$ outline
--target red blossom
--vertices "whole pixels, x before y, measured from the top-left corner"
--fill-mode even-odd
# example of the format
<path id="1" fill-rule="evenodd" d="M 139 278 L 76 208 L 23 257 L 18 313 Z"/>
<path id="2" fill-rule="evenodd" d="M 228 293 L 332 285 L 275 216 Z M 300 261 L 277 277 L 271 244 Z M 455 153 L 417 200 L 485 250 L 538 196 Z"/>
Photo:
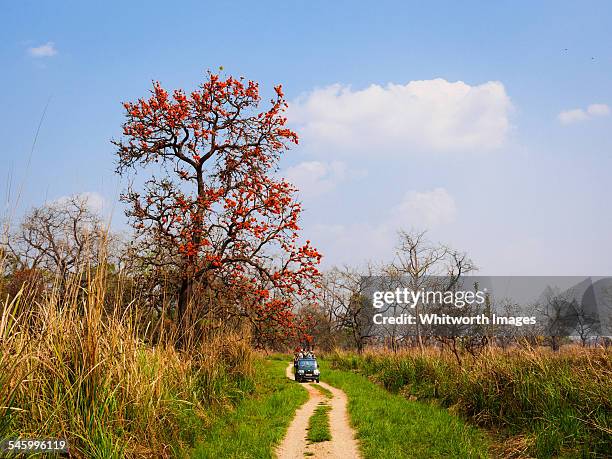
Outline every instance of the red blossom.
<path id="1" fill-rule="evenodd" d="M 120 172 L 152 163 L 160 163 L 168 170 L 176 173 L 182 184 L 180 188 L 170 180 L 150 179 L 142 193 L 128 192 L 123 199 L 132 205 L 130 215 L 139 234 L 177 254 L 176 264 L 184 276 L 183 281 L 197 282 L 213 274 L 240 293 L 240 307 L 250 309 L 249 316 L 262 336 L 295 335 L 304 325 L 298 323 L 292 311 L 294 295 L 310 295 L 319 277 L 317 267 L 322 255 L 309 242 L 298 247 L 301 206 L 294 198 L 295 188 L 285 181 L 275 178 L 274 173 L 280 157 L 290 145 L 298 143 L 298 135 L 287 127 L 283 112 L 287 106 L 281 85 L 274 87 L 276 96 L 267 110 L 261 111 L 258 83 L 209 73 L 207 80 L 196 90 L 188 94 L 178 89 L 169 93 L 156 81 L 149 98 L 123 104 L 126 118 L 123 128 L 124 138 L 117 142 Z"/>

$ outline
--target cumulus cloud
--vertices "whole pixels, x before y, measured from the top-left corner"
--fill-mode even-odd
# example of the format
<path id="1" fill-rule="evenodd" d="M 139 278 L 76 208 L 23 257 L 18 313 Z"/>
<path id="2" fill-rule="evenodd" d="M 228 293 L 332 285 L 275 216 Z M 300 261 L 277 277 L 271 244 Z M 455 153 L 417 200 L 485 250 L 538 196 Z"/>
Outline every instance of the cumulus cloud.
<path id="1" fill-rule="evenodd" d="M 342 161 L 325 162 L 315 161 L 307 161 L 288 168 L 282 175 L 291 183 L 297 187 L 301 196 L 308 197 L 313 197 L 322 195 L 331 191 L 341 182 L 350 179 L 360 178 L 366 175 L 366 171 L 360 171 L 351 169 Z"/>
<path id="2" fill-rule="evenodd" d="M 373 85 L 361 90 L 354 90 L 349 86 L 336 84 L 304 94 L 289 105 L 288 118 L 296 127 L 306 145 L 327 152 L 331 150 L 374 155 L 406 154 L 414 150 L 444 152 L 491 150 L 500 147 L 505 141 L 510 127 L 509 116 L 511 102 L 501 82 L 493 81 L 473 86 L 460 81 L 450 82 L 443 79 L 433 79 L 399 84 Z"/>
<path id="3" fill-rule="evenodd" d="M 595 117 L 608 116 L 610 113 L 610 107 L 605 104 L 591 104 L 585 109 L 580 108 L 567 110 L 563 111 L 558 114 L 558 119 L 560 123 L 566 125 L 591 119 Z"/>
<path id="4" fill-rule="evenodd" d="M 32 47 L 28 48 L 28 54 L 33 57 L 38 58 L 51 57 L 57 54 L 58 52 L 53 42 L 48 42 L 44 44 L 37 47 Z"/>

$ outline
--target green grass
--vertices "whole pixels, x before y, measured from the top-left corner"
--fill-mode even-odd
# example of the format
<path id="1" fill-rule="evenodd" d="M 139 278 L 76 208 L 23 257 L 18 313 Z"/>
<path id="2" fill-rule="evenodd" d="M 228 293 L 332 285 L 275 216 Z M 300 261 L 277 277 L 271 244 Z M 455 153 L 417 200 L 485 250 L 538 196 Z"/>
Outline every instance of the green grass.
<path id="1" fill-rule="evenodd" d="M 311 386 L 315 387 L 319 392 L 327 398 L 332 398 L 333 396 L 331 391 L 321 385 L 312 383 Z"/>
<path id="2" fill-rule="evenodd" d="M 557 457 L 609 457 L 612 446 L 612 352 L 601 349 L 587 349 L 568 347 L 556 354 L 545 349 L 515 349 L 507 353 L 494 348 L 478 359 L 467 359 L 460 368 L 450 355 L 431 351 L 423 353 L 407 352 L 398 354 L 370 353 L 360 356 L 352 354 L 334 354 L 329 362 L 338 370 L 356 371 L 374 381 L 389 391 L 403 396 L 441 405 L 473 423 L 496 432 L 498 439 L 495 446 L 503 451 L 507 442 L 510 451 L 515 451 L 518 442 L 526 455 L 541 458 Z"/>
<path id="3" fill-rule="evenodd" d="M 293 360 L 293 356 L 289 354 L 278 353 L 275 353 L 268 355 L 267 358 L 269 360 L 283 361 L 286 365 Z"/>
<path id="4" fill-rule="evenodd" d="M 215 420 L 210 428 L 204 432 L 200 442 L 193 451 L 192 458 L 216 458 L 239 459 L 254 458 L 261 459 L 274 457 L 273 450 L 283 437 L 296 409 L 308 399 L 307 392 L 299 385 L 284 377 L 287 360 L 274 359 L 256 362 L 256 387 L 251 397 L 239 404 L 236 410 Z"/>
<path id="5" fill-rule="evenodd" d="M 320 361 L 322 378 L 328 383 L 345 391 L 348 397 L 348 408 L 351 422 L 357 433 L 365 459 L 378 458 L 406 458 L 487 457 L 488 445 L 487 440 L 481 431 L 449 413 L 444 409 L 428 404 L 411 401 L 399 395 L 391 393 L 360 375 L 350 372 L 331 369 L 328 362 Z"/>
<path id="6" fill-rule="evenodd" d="M 307 437 L 308 441 L 316 443 L 331 440 L 331 437 L 329 416 L 330 406 L 322 403 L 317 406 L 317 407 L 314 413 L 309 420 L 308 433 Z"/>

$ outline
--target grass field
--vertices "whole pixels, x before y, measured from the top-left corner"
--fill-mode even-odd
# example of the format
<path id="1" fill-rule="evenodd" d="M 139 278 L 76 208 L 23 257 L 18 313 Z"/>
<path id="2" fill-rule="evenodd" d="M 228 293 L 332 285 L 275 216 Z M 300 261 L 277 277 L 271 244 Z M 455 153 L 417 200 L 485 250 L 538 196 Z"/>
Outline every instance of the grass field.
<path id="1" fill-rule="evenodd" d="M 494 350 L 459 367 L 450 355 L 442 355 L 437 351 L 397 353 L 374 352 L 361 356 L 350 354 L 336 354 L 330 358 L 333 366 L 343 372 L 324 372 L 332 383 L 348 378 L 344 371 L 355 371 L 402 398 L 410 398 L 429 403 L 436 403 L 473 422 L 496 432 L 495 452 L 504 457 L 513 454 L 545 458 L 552 457 L 609 457 L 612 446 L 612 355 L 609 351 L 569 348 L 559 353 L 553 353 L 543 348 L 537 351 L 515 349 L 508 353 Z"/>
<path id="2" fill-rule="evenodd" d="M 300 385 L 296 384 L 285 377 L 285 370 L 289 358 L 282 360 L 259 360 L 255 362 L 256 387 L 251 397 L 239 404 L 236 410 L 217 419 L 210 428 L 203 432 L 200 442 L 193 451 L 193 458 L 226 458 L 230 459 L 245 458 L 272 458 L 274 446 L 280 442 L 297 408 L 307 400 L 307 393 Z"/>
<path id="3" fill-rule="evenodd" d="M 476 458 L 487 457 L 488 446 L 486 437 L 477 428 L 470 426 L 444 409 L 428 404 L 411 401 L 399 395 L 391 393 L 360 375 L 347 371 L 332 370 L 328 362 L 321 362 L 323 380 L 345 391 L 349 399 L 348 407 L 352 424 L 358 433 L 365 459 L 388 459 L 405 457 L 416 458 L 467 457 Z"/>
<path id="4" fill-rule="evenodd" d="M 100 269 L 65 286 L 62 301 L 53 293 L 34 302 L 20 293 L 3 301 L 0 317 L 0 438 L 68 437 L 74 456 L 91 458 L 134 457 L 182 457 L 192 454 L 200 458 L 269 458 L 284 435 L 296 409 L 307 399 L 307 391 L 284 376 L 291 355 L 276 355 L 264 359 L 254 353 L 242 333 L 210 336 L 196 348 L 178 349 L 161 338 L 156 342 L 142 329 L 143 317 L 136 303 L 126 311 L 105 297 L 105 271 Z M 514 350 L 510 353 L 492 352 L 458 366 L 450 356 L 431 351 L 422 354 L 404 353 L 335 354 L 321 362 L 323 380 L 347 392 L 350 414 L 366 459 L 406 457 L 485 457 L 489 451 L 507 457 L 509 452 L 540 457 L 609 457 L 612 446 L 612 351 L 575 349 L 556 353 Z M 494 442 L 473 424 L 502 433 Z M 313 434 L 324 424 L 322 413 L 314 419 Z M 324 387 L 313 385 L 326 396 L 330 395 Z"/>

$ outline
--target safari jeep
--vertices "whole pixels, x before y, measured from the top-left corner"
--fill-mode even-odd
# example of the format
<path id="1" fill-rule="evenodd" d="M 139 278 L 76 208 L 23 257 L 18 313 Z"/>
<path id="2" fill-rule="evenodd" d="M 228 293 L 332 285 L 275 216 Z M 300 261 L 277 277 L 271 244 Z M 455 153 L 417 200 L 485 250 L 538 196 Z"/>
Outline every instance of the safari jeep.
<path id="1" fill-rule="evenodd" d="M 295 380 L 299 382 L 308 381 L 314 381 L 319 382 L 320 374 L 318 367 L 317 360 L 313 358 L 298 358 L 295 367 Z"/>

